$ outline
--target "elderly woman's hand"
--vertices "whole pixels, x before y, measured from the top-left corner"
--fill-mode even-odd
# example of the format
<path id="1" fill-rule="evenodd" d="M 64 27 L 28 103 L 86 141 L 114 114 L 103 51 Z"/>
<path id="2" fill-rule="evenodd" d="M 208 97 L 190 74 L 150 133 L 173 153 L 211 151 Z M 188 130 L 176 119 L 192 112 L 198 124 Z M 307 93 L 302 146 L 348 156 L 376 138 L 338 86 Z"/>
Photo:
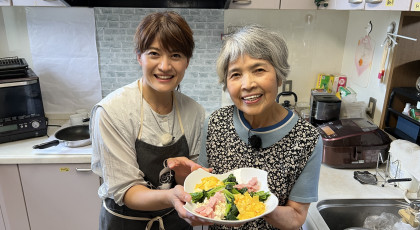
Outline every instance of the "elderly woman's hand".
<path id="1" fill-rule="evenodd" d="M 169 168 L 175 172 L 175 179 L 178 185 L 179 184 L 183 184 L 185 179 L 191 172 L 196 170 L 199 168 L 201 168 L 207 171 L 207 172 L 211 172 L 213 170 L 205 168 L 189 159 L 185 157 L 177 157 L 175 158 L 168 158 L 167 160 L 167 164 Z"/>
<path id="2" fill-rule="evenodd" d="M 180 185 L 176 185 L 172 190 L 172 194 L 171 201 L 173 206 L 178 213 L 179 217 L 183 219 L 188 223 L 193 226 L 206 225 L 211 225 L 214 224 L 203 219 L 193 215 L 190 213 L 183 207 L 185 203 L 191 201 L 191 196 L 187 193 L 184 191 L 184 187 Z"/>

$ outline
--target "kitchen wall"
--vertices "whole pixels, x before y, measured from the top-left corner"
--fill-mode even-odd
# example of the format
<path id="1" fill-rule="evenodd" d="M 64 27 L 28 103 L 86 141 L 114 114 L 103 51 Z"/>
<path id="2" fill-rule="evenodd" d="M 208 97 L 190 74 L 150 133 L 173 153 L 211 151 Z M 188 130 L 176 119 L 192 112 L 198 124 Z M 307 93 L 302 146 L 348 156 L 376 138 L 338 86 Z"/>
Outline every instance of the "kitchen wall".
<path id="1" fill-rule="evenodd" d="M 186 18 L 193 30 L 196 43 L 196 48 L 181 88 L 183 92 L 201 103 L 209 113 L 222 105 L 230 103 L 228 95 L 222 92 L 221 87 L 217 82 L 217 76 L 215 68 L 215 61 L 221 45 L 221 34 L 227 32 L 234 27 L 252 23 L 257 23 L 279 31 L 284 36 L 290 51 L 289 61 L 292 69 L 288 79 L 292 81 L 292 91 L 297 92 L 299 102 L 308 102 L 311 88 L 315 87 L 316 77 L 319 73 L 348 75 L 349 80 L 348 85 L 354 89 L 358 96 L 358 100 L 367 103 L 370 97 L 374 97 L 377 101 L 374 123 L 379 124 L 380 115 L 385 92 L 386 77 L 383 83 L 377 82 L 377 74 L 383 50 L 382 45 L 387 27 L 394 20 L 398 26 L 400 12 L 394 11 L 345 11 L 323 10 L 234 10 L 174 9 Z M 138 78 L 141 73 L 134 54 L 132 40 L 136 26 L 143 16 L 153 11 L 166 9 L 103 8 L 95 8 L 95 15 L 98 53 L 103 96 L 121 86 Z M 24 7 L 13 7 L 13 11 L 3 6 L 0 11 L 0 57 L 11 56 L 24 56 L 31 65 Z M 375 42 L 374 54 L 371 69 L 364 74 L 362 83 L 358 81 L 359 77 L 355 73 L 354 57 L 357 40 L 366 34 L 366 27 L 370 20 L 374 26 L 370 35 Z"/>
<path id="2" fill-rule="evenodd" d="M 349 11 L 295 10 L 225 10 L 225 31 L 228 31 L 230 28 L 247 24 L 261 24 L 278 32 L 284 37 L 289 49 L 289 63 L 292 69 L 287 80 L 292 80 L 292 91 L 298 95 L 298 102 L 307 102 L 309 105 L 310 94 L 310 90 L 315 87 L 316 82 L 316 78 L 319 73 L 333 74 L 340 73 L 346 37 Z"/>
<path id="3" fill-rule="evenodd" d="M 12 56 L 24 57 L 28 64 L 32 67 L 32 58 L 30 52 L 29 40 L 28 36 L 26 20 L 25 7 L 0 7 L 0 58 L 7 57 L 14 57 Z"/>
<path id="4" fill-rule="evenodd" d="M 386 77 L 381 84 L 377 78 L 383 52 L 382 44 L 385 38 L 388 25 L 394 21 L 398 26 L 400 11 L 351 11 L 315 10 L 309 11 L 297 10 L 225 10 L 225 31 L 231 27 L 251 23 L 257 23 L 273 29 L 282 34 L 288 45 L 290 56 L 289 61 L 292 68 L 288 79 L 293 81 L 292 89 L 298 96 L 298 102 L 308 102 L 310 97 L 310 89 L 315 87 L 317 75 L 321 73 L 330 74 L 342 74 L 348 76 L 348 84 L 357 94 L 357 101 L 363 102 L 367 105 L 371 96 L 377 100 L 373 122 L 379 125 L 386 88 Z M 374 53 L 371 68 L 367 69 L 360 77 L 356 72 L 356 68 L 354 62 L 357 43 L 360 38 L 366 35 L 369 21 L 371 21 L 373 26 L 370 36 L 374 42 Z M 223 103 L 229 103 L 228 96 L 222 95 Z"/>
<path id="5" fill-rule="evenodd" d="M 376 99 L 376 106 L 373 120 L 375 124 L 379 125 L 384 102 L 387 82 L 388 78 L 387 71 L 382 82 L 378 80 L 378 74 L 380 70 L 381 62 L 384 51 L 383 43 L 385 39 L 387 30 L 391 22 L 396 22 L 396 29 L 395 33 L 398 33 L 397 28 L 399 24 L 400 16 L 401 12 L 397 11 L 372 11 L 368 12 L 364 11 L 351 11 L 349 17 L 343 56 L 342 60 L 341 73 L 347 75 L 349 79 L 349 86 L 356 91 L 358 101 L 369 102 L 369 98 L 372 97 Z M 374 42 L 374 53 L 371 68 L 365 71 L 366 73 L 359 75 L 357 74 L 354 62 L 357 43 L 358 39 L 366 34 L 365 28 L 370 20 L 373 26 L 370 36 Z M 389 54 L 390 59 L 392 56 L 392 49 Z M 389 67 L 392 60 L 390 60 L 388 66 Z"/>
<path id="6" fill-rule="evenodd" d="M 163 11 L 166 9 L 112 8 L 95 8 L 95 14 L 97 41 L 100 73 L 102 81 L 102 92 L 104 97 L 114 90 L 137 79 L 141 76 L 141 70 L 133 50 L 134 46 L 133 37 L 138 24 L 144 16 L 152 12 L 159 11 Z M 181 92 L 185 93 L 203 105 L 208 113 L 220 107 L 221 96 L 221 90 L 215 68 L 215 62 L 221 46 L 221 35 L 223 32 L 224 11 L 219 9 L 169 9 L 179 13 L 184 17 L 194 32 L 194 38 L 196 46 L 193 55 L 181 86 Z"/>

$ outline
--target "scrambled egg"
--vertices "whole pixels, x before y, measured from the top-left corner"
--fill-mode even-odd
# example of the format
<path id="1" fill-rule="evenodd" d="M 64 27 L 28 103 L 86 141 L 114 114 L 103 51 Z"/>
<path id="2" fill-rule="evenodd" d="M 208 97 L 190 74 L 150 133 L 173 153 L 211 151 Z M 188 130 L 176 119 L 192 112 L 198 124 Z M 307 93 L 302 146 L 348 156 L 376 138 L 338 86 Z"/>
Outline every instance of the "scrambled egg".
<path id="1" fill-rule="evenodd" d="M 197 184 L 196 185 L 194 191 L 194 192 L 198 192 L 203 190 L 207 190 L 206 191 L 212 188 L 222 185 L 224 185 L 222 181 L 213 176 L 209 176 L 211 177 L 206 177 L 201 179 L 201 183 Z"/>
<path id="2" fill-rule="evenodd" d="M 259 201 L 259 197 L 257 196 L 251 197 L 248 192 L 246 192 L 242 195 L 243 194 L 235 194 L 234 197 L 234 202 L 238 209 L 239 213 L 240 214 L 236 217 L 240 220 L 248 219 L 262 214 L 265 212 L 265 204 Z"/>

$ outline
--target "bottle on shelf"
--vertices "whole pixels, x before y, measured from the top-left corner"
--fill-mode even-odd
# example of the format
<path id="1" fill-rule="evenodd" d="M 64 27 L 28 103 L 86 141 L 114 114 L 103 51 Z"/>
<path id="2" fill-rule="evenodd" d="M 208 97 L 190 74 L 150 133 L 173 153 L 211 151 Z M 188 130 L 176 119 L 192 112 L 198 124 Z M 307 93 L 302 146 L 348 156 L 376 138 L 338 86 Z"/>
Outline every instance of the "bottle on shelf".
<path id="1" fill-rule="evenodd" d="M 409 116 L 410 116 L 409 112 L 410 114 L 411 104 L 410 103 L 406 103 L 405 107 L 402 113 L 403 114 Z"/>
<path id="2" fill-rule="evenodd" d="M 410 111 L 410 116 L 414 119 L 418 121 L 420 121 L 420 101 L 418 101 L 416 106 L 415 108 L 411 108 Z"/>

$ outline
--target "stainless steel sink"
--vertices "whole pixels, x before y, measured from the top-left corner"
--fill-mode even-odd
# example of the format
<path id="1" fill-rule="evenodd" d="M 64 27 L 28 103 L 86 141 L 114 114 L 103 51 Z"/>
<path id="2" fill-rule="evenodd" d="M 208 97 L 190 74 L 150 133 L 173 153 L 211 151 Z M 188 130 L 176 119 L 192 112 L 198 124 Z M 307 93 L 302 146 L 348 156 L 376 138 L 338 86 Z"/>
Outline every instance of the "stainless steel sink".
<path id="1" fill-rule="evenodd" d="M 391 213 L 399 217 L 398 210 L 407 208 L 409 205 L 405 200 L 389 199 L 333 199 L 329 200 L 323 200 L 318 202 L 317 209 L 328 226 L 332 230 L 341 230 L 353 227 L 363 227 L 364 220 L 369 216 L 375 215 L 379 215 L 384 212 L 387 213 Z"/>

